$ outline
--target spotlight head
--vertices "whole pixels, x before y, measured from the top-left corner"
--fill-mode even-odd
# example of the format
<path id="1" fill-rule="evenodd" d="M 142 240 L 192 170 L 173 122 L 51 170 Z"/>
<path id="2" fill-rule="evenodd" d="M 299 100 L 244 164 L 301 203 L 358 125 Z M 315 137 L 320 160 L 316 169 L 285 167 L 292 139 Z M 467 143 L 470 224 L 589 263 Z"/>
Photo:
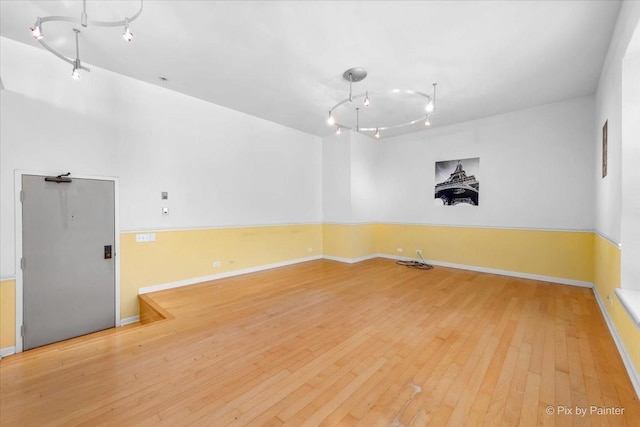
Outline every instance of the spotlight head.
<path id="1" fill-rule="evenodd" d="M 378 128 L 376 128 L 376 131 L 374 135 L 375 138 L 380 138 L 380 133 Z"/>
<path id="2" fill-rule="evenodd" d="M 366 95 L 364 99 L 364 106 L 367 107 L 370 105 L 370 100 L 368 96 L 368 92 L 367 90 Z"/>
<path id="3" fill-rule="evenodd" d="M 333 125 L 335 124 L 335 120 L 332 115 L 330 110 L 329 112 L 329 116 L 327 120 L 327 122 L 329 125 Z"/>
<path id="4" fill-rule="evenodd" d="M 427 116 L 424 123 L 425 126 L 430 127 L 431 125 L 430 118 Z"/>
<path id="5" fill-rule="evenodd" d="M 336 135 L 340 135 L 341 133 L 341 128 L 342 127 L 338 126 L 336 128 Z"/>
<path id="6" fill-rule="evenodd" d="M 81 67 L 79 58 L 74 61 L 74 65 L 71 77 L 75 80 L 79 80 L 80 78 L 80 69 Z"/>
<path id="7" fill-rule="evenodd" d="M 125 18 L 125 23 L 124 32 L 122 35 L 125 40 L 129 42 L 132 41 L 133 37 L 133 33 L 130 31 L 129 24 L 129 19 L 127 18 Z"/>
<path id="8" fill-rule="evenodd" d="M 35 27 L 30 28 L 30 32 L 31 30 L 33 37 L 37 40 L 41 40 L 44 36 L 42 30 L 40 18 L 38 18 L 34 26 Z"/>
<path id="9" fill-rule="evenodd" d="M 434 100 L 430 100 L 426 107 L 426 111 L 429 112 L 433 112 L 435 107 L 433 101 Z"/>

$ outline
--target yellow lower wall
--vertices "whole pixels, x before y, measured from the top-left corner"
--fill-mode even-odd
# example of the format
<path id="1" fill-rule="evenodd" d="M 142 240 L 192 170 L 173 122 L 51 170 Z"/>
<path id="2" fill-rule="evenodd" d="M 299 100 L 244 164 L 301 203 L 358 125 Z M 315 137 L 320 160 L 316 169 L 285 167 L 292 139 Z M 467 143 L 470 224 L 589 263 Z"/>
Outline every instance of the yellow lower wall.
<path id="1" fill-rule="evenodd" d="M 378 253 L 397 256 L 416 257 L 416 250 L 421 249 L 424 258 L 428 260 L 552 277 L 593 283 L 593 233 L 587 232 L 554 231 L 486 228 L 392 224 L 378 224 L 376 237 Z M 403 248 L 402 254 L 398 252 L 397 248 Z"/>
<path id="2" fill-rule="evenodd" d="M 377 224 L 323 224 L 322 228 L 323 242 L 323 255 L 328 256 L 353 260 L 378 253 L 377 242 Z"/>
<path id="3" fill-rule="evenodd" d="M 15 346 L 15 280 L 0 281 L 0 349 L 3 349 Z"/>
<path id="4" fill-rule="evenodd" d="M 597 235 L 594 237 L 594 281 L 595 289 L 604 304 L 618 334 L 635 368 L 636 372 L 640 372 L 640 329 L 635 325 L 615 294 L 614 289 L 621 286 L 621 251 L 617 246 Z M 613 304 L 610 303 L 607 297 L 611 298 Z"/>

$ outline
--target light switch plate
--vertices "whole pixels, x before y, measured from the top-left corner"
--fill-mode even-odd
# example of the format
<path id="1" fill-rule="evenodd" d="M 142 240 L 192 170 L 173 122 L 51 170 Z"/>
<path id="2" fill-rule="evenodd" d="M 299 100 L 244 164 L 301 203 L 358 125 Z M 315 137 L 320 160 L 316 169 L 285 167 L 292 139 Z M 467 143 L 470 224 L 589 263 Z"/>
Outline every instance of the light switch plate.
<path id="1" fill-rule="evenodd" d="M 169 208 L 167 207 L 163 207 L 162 210 L 162 214 L 164 215 L 168 215 L 169 213 Z"/>

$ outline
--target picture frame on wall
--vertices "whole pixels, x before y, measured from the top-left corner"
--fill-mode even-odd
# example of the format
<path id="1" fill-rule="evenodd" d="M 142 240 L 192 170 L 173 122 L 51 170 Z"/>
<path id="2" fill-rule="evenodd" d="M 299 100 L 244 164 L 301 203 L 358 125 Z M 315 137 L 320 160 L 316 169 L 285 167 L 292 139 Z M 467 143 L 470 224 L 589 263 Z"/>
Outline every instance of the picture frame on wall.
<path id="1" fill-rule="evenodd" d="M 440 161 L 435 162 L 435 180 L 436 184 L 434 190 L 434 205 L 439 206 L 470 205 L 473 206 L 479 206 L 479 157 L 474 158 L 470 158 Z"/>
<path id="2" fill-rule="evenodd" d="M 602 178 L 605 178 L 607 176 L 608 168 L 608 120 L 606 120 L 603 126 L 602 131 Z"/>

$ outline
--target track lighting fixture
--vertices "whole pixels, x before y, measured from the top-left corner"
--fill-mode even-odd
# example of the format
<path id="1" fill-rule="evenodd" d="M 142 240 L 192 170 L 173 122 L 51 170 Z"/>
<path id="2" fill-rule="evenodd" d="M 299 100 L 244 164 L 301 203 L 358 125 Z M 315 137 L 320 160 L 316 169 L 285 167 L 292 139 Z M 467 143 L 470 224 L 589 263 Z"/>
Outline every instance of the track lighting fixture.
<path id="1" fill-rule="evenodd" d="M 336 131 L 342 128 L 353 129 L 357 132 L 369 132 L 376 138 L 380 138 L 384 130 L 397 129 L 423 122 L 426 127 L 431 127 L 431 116 L 436 110 L 436 89 L 437 83 L 432 83 L 432 94 L 427 94 L 419 91 L 395 89 L 384 91 L 367 91 L 355 95 L 352 90 L 353 83 L 361 81 L 367 76 L 366 70 L 357 67 L 346 70 L 343 74 L 343 78 L 349 82 L 349 93 L 347 98 L 339 102 L 329 110 L 329 124 L 337 127 Z M 366 112 L 373 112 L 377 108 L 384 112 L 384 101 L 393 97 L 395 106 L 395 98 L 404 98 L 417 97 L 426 99 L 423 112 L 418 111 L 417 118 L 390 125 L 379 125 L 368 127 L 360 127 L 359 105 L 367 107 Z M 355 108 L 355 126 L 346 125 L 354 119 L 350 116 Z M 362 99 L 362 104 L 351 104 L 355 99 Z M 414 107 L 408 107 L 415 109 L 415 101 L 406 103 Z M 374 97 L 376 108 L 371 104 L 371 97 Z"/>
<path id="2" fill-rule="evenodd" d="M 83 0 L 83 9 L 79 18 L 64 16 L 58 16 L 38 17 L 33 28 L 30 28 L 33 37 L 47 50 L 59 58 L 73 66 L 72 78 L 78 79 L 80 75 L 80 70 L 90 71 L 90 69 L 82 65 L 79 58 L 78 32 L 81 32 L 74 27 L 76 46 L 76 59 L 66 57 L 47 44 L 44 40 L 43 24 L 46 22 L 69 22 L 79 24 L 83 27 L 90 27 L 94 26 L 101 27 L 120 27 L 124 26 L 124 32 L 122 35 L 125 40 L 130 41 L 133 39 L 133 33 L 130 31 L 129 24 L 141 15 L 143 8 L 143 0 L 140 0 L 140 9 L 132 16 L 119 21 L 94 21 L 88 19 L 86 7 L 86 0 Z"/>
<path id="3" fill-rule="evenodd" d="M 336 135 L 340 135 L 341 133 L 341 128 L 340 126 L 336 126 L 336 130 L 335 133 Z"/>

